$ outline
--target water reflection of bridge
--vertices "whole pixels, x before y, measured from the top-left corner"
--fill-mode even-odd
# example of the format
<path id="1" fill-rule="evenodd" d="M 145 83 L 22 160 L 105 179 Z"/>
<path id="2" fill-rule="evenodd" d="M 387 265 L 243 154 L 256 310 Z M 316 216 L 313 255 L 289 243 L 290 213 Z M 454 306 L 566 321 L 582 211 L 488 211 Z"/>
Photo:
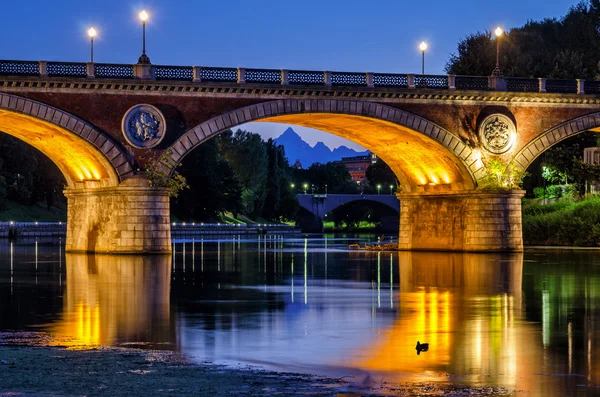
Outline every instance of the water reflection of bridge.
<path id="1" fill-rule="evenodd" d="M 0 315 L 4 325 L 11 324 L 11 301 L 22 311 L 46 318 L 54 316 L 49 301 L 27 298 L 23 281 L 38 271 L 37 257 L 57 259 L 51 265 L 40 260 L 39 269 L 49 266 L 60 270 L 40 276 L 40 288 L 53 288 L 56 303 L 62 306 L 49 330 L 64 345 L 147 343 L 190 351 L 214 354 L 245 348 L 256 350 L 256 338 L 296 329 L 299 324 L 337 336 L 333 343 L 335 355 L 321 354 L 318 359 L 330 364 L 332 359 L 396 379 L 449 381 L 447 374 L 460 375 L 459 382 L 503 385 L 509 388 L 552 393 L 576 382 L 585 383 L 583 376 L 543 379 L 535 373 L 582 374 L 591 382 L 599 381 L 596 358 L 598 339 L 599 272 L 588 265 L 595 261 L 597 253 L 571 254 L 568 268 L 561 267 L 551 253 L 526 254 L 538 262 L 523 262 L 523 254 L 500 255 L 484 254 L 337 252 L 324 244 L 316 248 L 314 240 L 283 241 L 271 237 L 248 241 L 233 238 L 229 240 L 185 242 L 175 244 L 175 256 L 135 257 L 68 255 L 62 261 L 58 245 L 29 245 L 29 253 L 21 247 L 8 247 L 0 261 Z M 355 339 L 342 327 L 346 320 L 367 330 Z M 414 348 L 416 340 L 432 344 L 429 352 L 416 357 Z M 279 349 L 277 338 L 269 337 L 261 349 Z M 341 290 L 345 296 L 332 306 L 330 298 Z M 299 353 L 288 347 L 289 351 L 276 351 L 280 357 Z M 328 348 L 311 339 L 302 351 L 315 344 L 321 349 Z M 229 289 L 226 284 L 251 287 Z M 259 324 L 249 322 L 251 318 L 259 318 Z M 22 323 L 33 324 L 33 316 Z"/>

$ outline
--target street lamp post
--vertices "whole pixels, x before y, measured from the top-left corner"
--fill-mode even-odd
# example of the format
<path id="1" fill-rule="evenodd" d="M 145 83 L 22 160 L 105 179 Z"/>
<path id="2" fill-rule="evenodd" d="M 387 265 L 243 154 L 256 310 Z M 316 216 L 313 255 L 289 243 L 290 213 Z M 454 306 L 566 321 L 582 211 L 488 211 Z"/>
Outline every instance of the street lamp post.
<path id="1" fill-rule="evenodd" d="M 87 31 L 89 38 L 90 36 L 91 48 L 91 58 L 90 62 L 93 63 L 94 61 L 94 37 L 95 37 L 97 33 L 95 29 L 92 27 Z"/>
<path id="2" fill-rule="evenodd" d="M 139 17 L 142 21 L 143 27 L 143 49 L 142 54 L 138 60 L 139 65 L 140 64 L 150 64 L 150 60 L 148 56 L 146 54 L 146 22 L 149 18 L 149 14 L 144 10 L 139 13 Z"/>
<path id="3" fill-rule="evenodd" d="M 390 194 L 393 194 L 393 188 L 394 186 L 390 184 L 389 188 L 390 186 Z"/>
<path id="4" fill-rule="evenodd" d="M 428 46 L 427 42 L 422 41 L 419 47 L 422 53 L 422 75 L 424 75 L 424 69 L 425 51 L 427 50 Z"/>
<path id="5" fill-rule="evenodd" d="M 327 194 L 328 190 L 327 192 L 328 188 L 327 184 L 325 184 L 325 192 L 326 196 Z"/>
<path id="6" fill-rule="evenodd" d="M 378 184 L 377 187 L 377 193 L 379 196 L 381 188 L 381 184 Z"/>
<path id="7" fill-rule="evenodd" d="M 303 185 L 304 190 L 304 194 L 308 193 L 307 192 L 308 185 L 309 184 L 305 183 Z"/>
<path id="8" fill-rule="evenodd" d="M 503 34 L 503 30 L 499 27 L 497 27 L 494 32 L 496 37 L 496 42 L 497 46 L 496 51 L 496 64 L 495 68 L 492 73 L 492 76 L 502 76 L 502 74 L 499 63 L 500 38 Z"/>

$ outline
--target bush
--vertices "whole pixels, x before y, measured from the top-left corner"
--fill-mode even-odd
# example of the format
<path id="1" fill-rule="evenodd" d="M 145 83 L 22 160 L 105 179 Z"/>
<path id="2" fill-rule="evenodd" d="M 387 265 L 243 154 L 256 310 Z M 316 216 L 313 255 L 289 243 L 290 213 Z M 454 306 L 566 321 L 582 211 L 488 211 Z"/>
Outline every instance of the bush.
<path id="1" fill-rule="evenodd" d="M 545 190 L 543 187 L 535 187 L 534 190 L 534 194 L 536 198 L 545 198 L 546 191 Z"/>
<path id="2" fill-rule="evenodd" d="M 550 198 L 560 198 L 562 197 L 563 189 L 561 185 L 551 185 L 547 187 L 547 197 Z"/>
<path id="3" fill-rule="evenodd" d="M 534 245 L 564 245 L 587 246 L 600 246 L 600 198 L 594 197 L 577 203 L 565 200 L 559 201 L 550 205 L 533 204 L 523 208 L 523 236 L 525 244 Z"/>

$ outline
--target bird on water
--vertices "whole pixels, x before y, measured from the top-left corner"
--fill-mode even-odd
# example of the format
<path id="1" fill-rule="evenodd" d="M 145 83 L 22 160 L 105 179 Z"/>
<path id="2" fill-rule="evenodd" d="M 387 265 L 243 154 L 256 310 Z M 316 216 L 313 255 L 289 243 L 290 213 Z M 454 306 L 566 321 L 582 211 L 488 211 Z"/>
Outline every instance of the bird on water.
<path id="1" fill-rule="evenodd" d="M 425 343 L 421 344 L 418 340 L 417 342 L 416 348 L 417 352 L 417 356 L 418 354 L 419 356 L 420 352 L 424 352 L 428 351 L 429 347 L 429 343 Z"/>

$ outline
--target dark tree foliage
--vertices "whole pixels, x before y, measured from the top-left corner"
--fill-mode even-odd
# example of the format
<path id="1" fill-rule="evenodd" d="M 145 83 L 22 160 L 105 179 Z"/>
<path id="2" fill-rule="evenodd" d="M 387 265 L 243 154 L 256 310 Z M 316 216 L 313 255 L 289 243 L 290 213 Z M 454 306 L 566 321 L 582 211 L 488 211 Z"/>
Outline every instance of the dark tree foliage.
<path id="1" fill-rule="evenodd" d="M 190 221 L 216 221 L 219 213 L 228 212 L 236 214 L 242 210 L 242 186 L 235 175 L 232 168 L 221 152 L 218 142 L 218 137 L 202 144 L 185 158 L 179 171 L 185 177 L 190 188 L 182 191 L 177 198 L 173 200 L 172 210 L 174 215 L 183 220 Z"/>
<path id="2" fill-rule="evenodd" d="M 216 221 L 220 215 L 227 212 L 236 215 L 243 215 L 253 219 L 263 218 L 273 222 L 293 219 L 298 209 L 298 203 L 294 191 L 290 189 L 291 179 L 291 169 L 282 146 L 271 140 L 264 142 L 259 135 L 245 131 L 239 130 L 234 133 L 228 130 L 219 136 L 203 144 L 185 158 L 179 171 L 186 179 L 190 189 L 182 191 L 177 199 L 173 201 L 172 209 L 175 216 L 186 221 Z"/>
<path id="3" fill-rule="evenodd" d="M 381 186 L 381 192 L 386 194 L 393 192 L 397 189 L 399 182 L 395 174 L 387 164 L 381 160 L 377 162 L 369 166 L 366 171 L 366 176 L 369 189 L 365 189 L 365 193 L 377 193 L 377 186 Z"/>
<path id="4" fill-rule="evenodd" d="M 9 201 L 27 205 L 34 205 L 38 203 L 45 203 L 48 209 L 65 197 L 61 194 L 65 184 L 65 180 L 60 171 L 50 159 L 33 147 L 7 134 L 0 134 L 0 209 L 6 208 Z"/>
<path id="5" fill-rule="evenodd" d="M 314 193 L 321 193 L 346 194 L 357 193 L 359 190 L 356 184 L 352 182 L 352 178 L 345 165 L 334 162 L 329 162 L 325 164 L 319 163 L 314 163 L 307 169 L 293 169 L 293 177 L 296 188 L 299 192 L 304 192 L 304 184 L 308 185 L 307 193 L 312 193 L 314 187 Z"/>
<path id="6" fill-rule="evenodd" d="M 600 0 L 583 1 L 572 7 L 564 17 L 558 19 L 554 18 L 528 22 L 522 27 L 513 28 L 500 38 L 500 65 L 504 75 L 511 77 L 534 77 L 599 79 L 600 45 Z M 496 62 L 496 41 L 491 32 L 486 31 L 469 35 L 459 42 L 457 52 L 451 55 L 445 69 L 449 74 L 486 76 L 491 74 Z"/>

